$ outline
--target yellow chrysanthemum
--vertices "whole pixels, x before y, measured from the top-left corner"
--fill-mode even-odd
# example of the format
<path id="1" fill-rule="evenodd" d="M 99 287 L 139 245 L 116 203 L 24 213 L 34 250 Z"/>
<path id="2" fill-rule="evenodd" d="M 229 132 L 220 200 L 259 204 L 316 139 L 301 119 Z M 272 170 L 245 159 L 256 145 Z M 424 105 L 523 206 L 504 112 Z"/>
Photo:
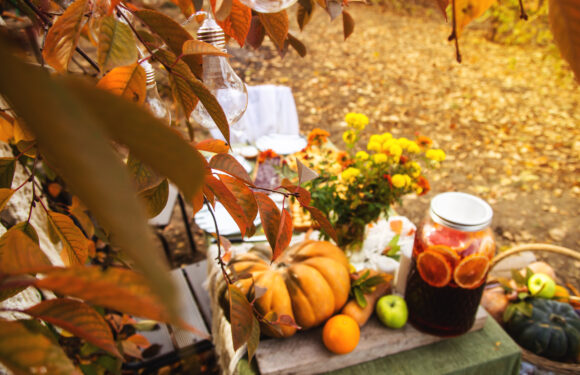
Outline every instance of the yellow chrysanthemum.
<path id="1" fill-rule="evenodd" d="M 397 188 L 403 188 L 406 184 L 406 180 L 404 175 L 398 174 L 396 174 L 392 176 L 391 181 L 394 187 Z"/>
<path id="2" fill-rule="evenodd" d="M 391 133 L 387 132 L 385 133 L 384 133 L 379 136 L 382 144 L 392 139 L 393 138 Z"/>
<path id="3" fill-rule="evenodd" d="M 388 153 L 392 156 L 397 158 L 401 156 L 403 150 L 402 149 L 400 145 L 396 143 L 392 143 L 389 147 L 388 149 Z"/>
<path id="4" fill-rule="evenodd" d="M 386 155 L 382 153 L 378 153 L 378 154 L 373 155 L 373 159 L 374 163 L 378 164 L 387 162 L 388 159 Z"/>
<path id="5" fill-rule="evenodd" d="M 346 144 L 350 145 L 355 143 L 357 137 L 355 132 L 352 130 L 348 130 L 344 132 L 342 136 L 343 140 Z"/>
<path id="6" fill-rule="evenodd" d="M 354 181 L 355 178 L 360 175 L 361 171 L 358 168 L 350 167 L 346 169 L 341 173 L 341 175 L 342 179 L 346 182 L 350 182 Z"/>
<path id="7" fill-rule="evenodd" d="M 430 149 L 426 151 L 425 155 L 428 159 L 439 162 L 444 161 L 446 156 L 444 151 L 440 149 Z"/>
<path id="8" fill-rule="evenodd" d="M 409 163 L 408 164 L 410 168 L 410 174 L 413 178 L 417 178 L 421 173 L 421 166 L 416 162 L 413 161 Z"/>
<path id="9" fill-rule="evenodd" d="M 406 150 L 408 147 L 411 141 L 408 139 L 404 137 L 400 137 L 402 138 L 397 139 L 397 142 L 400 147 L 404 150 Z"/>
<path id="10" fill-rule="evenodd" d="M 345 121 L 349 127 L 350 127 L 359 131 L 364 129 L 369 122 L 369 120 L 367 116 L 363 114 L 359 113 L 348 113 L 345 117 Z"/>
<path id="11" fill-rule="evenodd" d="M 369 143 L 372 142 L 383 143 L 383 141 L 381 135 L 374 134 L 370 136 Z"/>
<path id="12" fill-rule="evenodd" d="M 382 150 L 382 146 L 380 142 L 370 140 L 367 146 L 367 150 L 372 151 L 379 152 Z"/>
<path id="13" fill-rule="evenodd" d="M 365 161 L 369 159 L 369 154 L 367 152 L 363 151 L 358 151 L 355 156 L 356 159 L 360 161 Z"/>
<path id="14" fill-rule="evenodd" d="M 407 151 L 410 153 L 418 154 L 421 150 L 419 146 L 416 142 L 412 141 L 410 141 L 407 147 Z"/>

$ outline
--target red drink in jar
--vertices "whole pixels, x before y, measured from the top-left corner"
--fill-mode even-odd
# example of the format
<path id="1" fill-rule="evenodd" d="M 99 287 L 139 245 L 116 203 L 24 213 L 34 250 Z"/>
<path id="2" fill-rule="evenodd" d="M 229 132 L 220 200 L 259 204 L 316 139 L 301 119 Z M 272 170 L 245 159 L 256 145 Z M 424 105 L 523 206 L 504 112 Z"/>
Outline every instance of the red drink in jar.
<path id="1" fill-rule="evenodd" d="M 492 232 L 489 226 L 492 216 L 492 209 L 486 202 L 472 195 L 456 192 L 449 192 L 438 195 L 432 200 L 429 212 L 416 234 L 413 252 L 411 268 L 408 275 L 405 296 L 409 311 L 409 320 L 413 326 L 422 331 L 440 336 L 455 336 L 466 332 L 472 327 L 481 298 L 491 259 L 495 254 L 495 245 Z"/>

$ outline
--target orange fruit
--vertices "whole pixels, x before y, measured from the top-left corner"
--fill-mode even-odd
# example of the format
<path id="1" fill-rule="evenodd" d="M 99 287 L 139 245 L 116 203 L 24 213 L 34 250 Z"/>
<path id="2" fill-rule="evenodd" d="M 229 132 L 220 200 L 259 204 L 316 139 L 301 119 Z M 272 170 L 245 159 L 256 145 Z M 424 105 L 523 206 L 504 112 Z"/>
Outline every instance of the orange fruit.
<path id="1" fill-rule="evenodd" d="M 437 252 L 431 250 L 427 250 L 418 255 L 417 260 L 417 268 L 422 279 L 430 285 L 436 287 L 443 287 L 447 285 L 451 279 L 452 270 L 451 266 L 445 257 L 445 256 Z"/>
<path id="2" fill-rule="evenodd" d="M 570 294 L 566 288 L 561 285 L 556 285 L 556 290 L 554 295 L 553 298 L 554 299 L 561 302 L 567 303 L 569 300 Z"/>
<path id="3" fill-rule="evenodd" d="M 489 268 L 489 258 L 483 255 L 477 254 L 473 254 L 463 259 L 455 269 L 453 276 L 455 283 L 462 288 L 467 289 L 473 289 L 479 287 L 485 280 L 486 275 Z"/>
<path id="4" fill-rule="evenodd" d="M 360 329 L 358 323 L 350 316 L 343 314 L 337 314 L 329 319 L 325 324 L 323 328 L 322 335 L 323 342 L 327 349 L 336 354 L 345 354 L 354 350 L 358 344 L 360 337 Z"/>
<path id="5" fill-rule="evenodd" d="M 447 261 L 453 269 L 461 259 L 457 252 L 453 250 L 453 249 L 447 246 L 443 245 L 434 245 L 428 248 L 427 249 L 427 250 L 436 252 L 444 256 Z"/>

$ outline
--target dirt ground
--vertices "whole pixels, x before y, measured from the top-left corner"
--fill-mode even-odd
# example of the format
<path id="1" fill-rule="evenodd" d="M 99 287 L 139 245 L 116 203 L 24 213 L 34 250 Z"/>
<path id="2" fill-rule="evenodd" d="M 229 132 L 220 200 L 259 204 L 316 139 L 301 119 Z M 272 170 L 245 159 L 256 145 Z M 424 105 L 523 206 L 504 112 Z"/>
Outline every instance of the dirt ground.
<path id="1" fill-rule="evenodd" d="M 519 47 L 494 44 L 485 39 L 480 24 L 464 32 L 460 41 L 463 63 L 456 63 L 453 45 L 446 41 L 451 27 L 435 9 L 415 8 L 404 11 L 378 6 L 354 4 L 347 9 L 356 21 L 354 33 L 344 42 L 341 17 L 331 22 L 326 13 L 318 9 L 302 33 L 296 25 L 294 9 L 290 11 L 290 32 L 306 45 L 308 53 L 303 59 L 292 49 L 281 59 L 269 39 L 257 51 L 229 43 L 232 66 L 248 85 L 275 84 L 290 86 L 296 102 L 302 134 L 306 135 L 314 127 L 328 130 L 334 143 L 341 146 L 342 120 L 347 112 L 362 112 L 371 119 L 366 135 L 388 131 L 397 136 L 412 138 L 417 132 L 432 138 L 436 146 L 446 150 L 447 158 L 441 169 L 428 171 L 432 192 L 422 197 L 408 197 L 396 210 L 418 223 L 428 207 L 430 199 L 439 192 L 454 190 L 474 194 L 488 201 L 494 209 L 493 227 L 499 247 L 503 250 L 519 243 L 550 243 L 578 250 L 580 246 L 580 130 L 580 92 L 570 72 L 562 68 L 552 49 L 536 47 Z M 550 256 L 550 261 L 561 273 L 578 278 L 580 262 Z M 173 223 L 165 230 L 173 234 L 176 251 L 184 259 L 188 258 L 187 244 L 178 223 Z"/>

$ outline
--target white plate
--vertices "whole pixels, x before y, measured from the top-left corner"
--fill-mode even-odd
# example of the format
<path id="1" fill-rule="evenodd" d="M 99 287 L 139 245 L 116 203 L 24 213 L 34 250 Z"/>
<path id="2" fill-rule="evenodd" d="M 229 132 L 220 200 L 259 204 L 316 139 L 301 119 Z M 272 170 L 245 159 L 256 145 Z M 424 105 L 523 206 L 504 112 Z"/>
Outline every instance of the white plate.
<path id="1" fill-rule="evenodd" d="M 299 151 L 306 147 L 307 143 L 306 139 L 299 135 L 277 134 L 268 134 L 257 139 L 256 146 L 260 151 L 265 151 L 271 148 L 276 153 L 280 155 L 288 155 Z"/>
<path id="2" fill-rule="evenodd" d="M 213 211 L 214 211 L 220 235 L 225 236 L 238 235 L 241 233 L 237 224 L 221 203 L 217 202 Z M 206 205 L 204 205 L 202 209 L 195 215 L 195 222 L 200 228 L 209 233 L 216 233 L 216 230 L 213 218 Z M 261 222 L 258 214 L 254 222 L 257 227 Z"/>

